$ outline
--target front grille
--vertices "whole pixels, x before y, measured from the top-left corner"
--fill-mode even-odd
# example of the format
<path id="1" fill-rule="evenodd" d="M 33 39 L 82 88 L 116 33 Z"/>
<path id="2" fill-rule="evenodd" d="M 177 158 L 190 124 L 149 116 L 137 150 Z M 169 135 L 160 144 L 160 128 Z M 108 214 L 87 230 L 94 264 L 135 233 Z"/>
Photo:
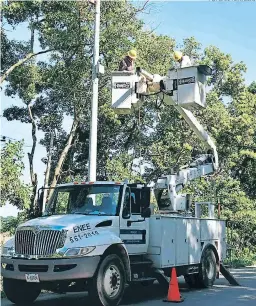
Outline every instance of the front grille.
<path id="1" fill-rule="evenodd" d="M 58 230 L 44 230 L 36 231 L 32 228 L 30 229 L 22 229 L 17 231 L 15 237 L 15 253 L 22 255 L 29 255 L 40 256 L 51 255 L 55 253 L 57 248 L 61 247 L 63 242 L 62 232 Z"/>
<path id="2" fill-rule="evenodd" d="M 47 272 L 48 270 L 48 266 L 46 265 L 18 265 L 20 273 L 21 272 Z"/>

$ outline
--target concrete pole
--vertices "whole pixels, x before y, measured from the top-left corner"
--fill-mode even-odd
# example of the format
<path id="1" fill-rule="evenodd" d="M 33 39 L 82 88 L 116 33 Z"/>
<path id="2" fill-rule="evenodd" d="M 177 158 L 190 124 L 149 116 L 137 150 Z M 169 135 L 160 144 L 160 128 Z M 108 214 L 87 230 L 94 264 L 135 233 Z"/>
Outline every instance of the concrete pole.
<path id="1" fill-rule="evenodd" d="M 93 63 L 92 72 L 93 92 L 91 106 L 91 118 L 90 131 L 89 154 L 89 181 L 96 181 L 96 172 L 97 150 L 97 130 L 98 108 L 98 73 L 97 68 L 99 60 L 99 51 L 100 17 L 100 0 L 96 0 L 95 15 L 94 46 Z"/>

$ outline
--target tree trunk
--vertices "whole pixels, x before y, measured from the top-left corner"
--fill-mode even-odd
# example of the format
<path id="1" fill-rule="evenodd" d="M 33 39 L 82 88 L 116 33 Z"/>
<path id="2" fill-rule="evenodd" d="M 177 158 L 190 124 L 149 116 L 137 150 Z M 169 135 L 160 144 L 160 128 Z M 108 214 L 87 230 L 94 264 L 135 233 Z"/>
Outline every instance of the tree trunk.
<path id="1" fill-rule="evenodd" d="M 68 152 L 71 147 L 72 142 L 75 136 L 78 125 L 78 120 L 76 119 L 75 118 L 68 138 L 66 145 L 61 154 L 58 161 L 57 165 L 55 169 L 53 179 L 50 188 L 48 198 L 50 198 L 51 197 L 53 192 L 53 188 L 55 188 L 60 174 L 61 173 L 61 169 L 66 157 Z"/>
<path id="2" fill-rule="evenodd" d="M 52 48 L 51 50 L 47 50 L 34 53 L 30 53 L 24 58 L 20 60 L 9 68 L 3 75 L 0 79 L 0 83 L 1 85 L 4 81 L 12 71 L 16 68 L 20 66 L 32 58 L 38 55 L 43 54 L 54 50 Z"/>
<path id="3" fill-rule="evenodd" d="M 53 145 L 53 131 L 51 131 L 50 134 L 50 144 L 48 158 L 47 164 L 46 171 L 45 175 L 44 188 L 47 188 L 49 183 L 49 178 L 51 166 L 52 149 Z M 46 201 L 47 199 L 48 192 L 46 189 L 42 192 L 44 192 L 43 197 L 43 209 L 44 211 Z"/>
<path id="4" fill-rule="evenodd" d="M 30 103 L 27 107 L 28 108 L 28 112 L 31 120 L 32 128 L 32 139 L 33 143 L 31 151 L 28 155 L 30 171 L 30 175 L 32 187 L 32 192 L 30 205 L 29 212 L 29 218 L 33 218 L 35 216 L 36 200 L 36 195 L 38 182 L 37 175 L 38 174 L 34 173 L 33 163 L 36 145 L 37 144 L 36 129 L 36 122 L 33 116 Z M 30 48 L 30 52 L 33 53 L 34 41 L 34 34 L 35 28 L 34 30 L 33 24 L 31 30 Z"/>
<path id="5" fill-rule="evenodd" d="M 33 217 L 35 206 L 36 196 L 38 180 L 37 179 L 37 175 L 38 174 L 34 173 L 33 164 L 34 155 L 37 141 L 36 132 L 36 123 L 33 117 L 30 104 L 29 106 L 28 104 L 28 110 L 32 124 L 32 137 L 33 143 L 31 151 L 28 155 L 30 171 L 30 175 L 32 187 L 32 193 L 30 207 L 29 212 L 29 216 Z"/>

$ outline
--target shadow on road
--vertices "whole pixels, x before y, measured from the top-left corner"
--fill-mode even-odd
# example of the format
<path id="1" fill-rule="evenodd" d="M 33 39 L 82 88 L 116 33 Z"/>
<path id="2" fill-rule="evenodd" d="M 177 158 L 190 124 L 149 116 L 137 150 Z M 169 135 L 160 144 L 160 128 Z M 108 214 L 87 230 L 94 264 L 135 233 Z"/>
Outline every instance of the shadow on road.
<path id="1" fill-rule="evenodd" d="M 148 301 L 160 300 L 166 297 L 167 292 L 165 293 L 161 287 L 157 282 L 156 284 L 148 286 L 143 286 L 139 284 L 135 286 L 131 286 L 126 290 L 124 298 L 121 305 L 135 305 L 141 303 L 145 303 Z M 42 294 L 39 299 L 32 305 L 39 306 L 69 306 L 75 303 L 75 306 L 86 306 L 84 305 L 92 306 L 88 297 L 86 293 L 72 293 L 70 294 L 65 294 L 61 295 L 53 294 L 49 296 L 48 294 L 46 295 Z M 189 290 L 183 286 L 185 288 L 180 290 Z"/>
<path id="2" fill-rule="evenodd" d="M 180 291 L 185 300 L 182 304 L 184 306 L 200 306 L 204 305 L 211 306 L 221 305 L 224 306 L 228 305 L 237 306 L 256 306 L 256 269 L 251 268 L 249 269 L 237 269 L 232 271 L 233 275 L 237 278 L 241 286 L 239 287 L 230 286 L 227 281 L 222 276 L 211 289 L 192 290 L 187 288 L 183 278 L 179 278 L 179 285 Z M 145 306 L 156 306 L 165 305 L 162 301 L 167 296 L 167 292 L 157 282 L 153 285 L 147 286 L 143 286 L 140 284 L 131 286 L 126 290 L 124 298 L 121 305 L 126 306 L 136 305 Z M 90 301 L 86 293 L 71 293 L 62 295 L 54 294 L 42 294 L 38 300 L 32 305 L 39 306 L 93 306 Z M 9 306 L 14 305 L 6 299 L 2 299 L 2 306 Z"/>

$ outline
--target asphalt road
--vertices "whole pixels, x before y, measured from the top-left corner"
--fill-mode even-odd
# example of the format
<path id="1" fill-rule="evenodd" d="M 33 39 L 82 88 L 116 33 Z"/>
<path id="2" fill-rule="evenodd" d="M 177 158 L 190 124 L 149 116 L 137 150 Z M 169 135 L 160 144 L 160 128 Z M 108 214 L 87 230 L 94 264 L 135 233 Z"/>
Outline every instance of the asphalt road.
<path id="1" fill-rule="evenodd" d="M 226 280 L 222 277 L 217 280 L 213 288 L 200 290 L 189 290 L 186 286 L 182 277 L 179 278 L 179 285 L 181 294 L 185 299 L 182 305 L 185 306 L 200 306 L 239 306 L 256 306 L 256 267 L 254 268 L 235 269 L 231 270 L 232 273 L 241 285 L 240 287 L 236 287 L 230 286 Z M 121 305 L 132 306 L 130 305 L 147 306 L 163 306 L 167 304 L 162 301 L 165 296 L 161 290 L 159 285 L 157 283 L 148 287 L 144 287 L 140 285 L 128 289 Z M 72 305 L 81 306 L 90 306 L 90 304 L 86 294 L 73 294 L 60 295 L 54 294 L 42 294 L 33 305 L 38 306 L 68 306 Z M 3 298 L 2 302 L 2 306 L 9 306 L 14 304 Z"/>

